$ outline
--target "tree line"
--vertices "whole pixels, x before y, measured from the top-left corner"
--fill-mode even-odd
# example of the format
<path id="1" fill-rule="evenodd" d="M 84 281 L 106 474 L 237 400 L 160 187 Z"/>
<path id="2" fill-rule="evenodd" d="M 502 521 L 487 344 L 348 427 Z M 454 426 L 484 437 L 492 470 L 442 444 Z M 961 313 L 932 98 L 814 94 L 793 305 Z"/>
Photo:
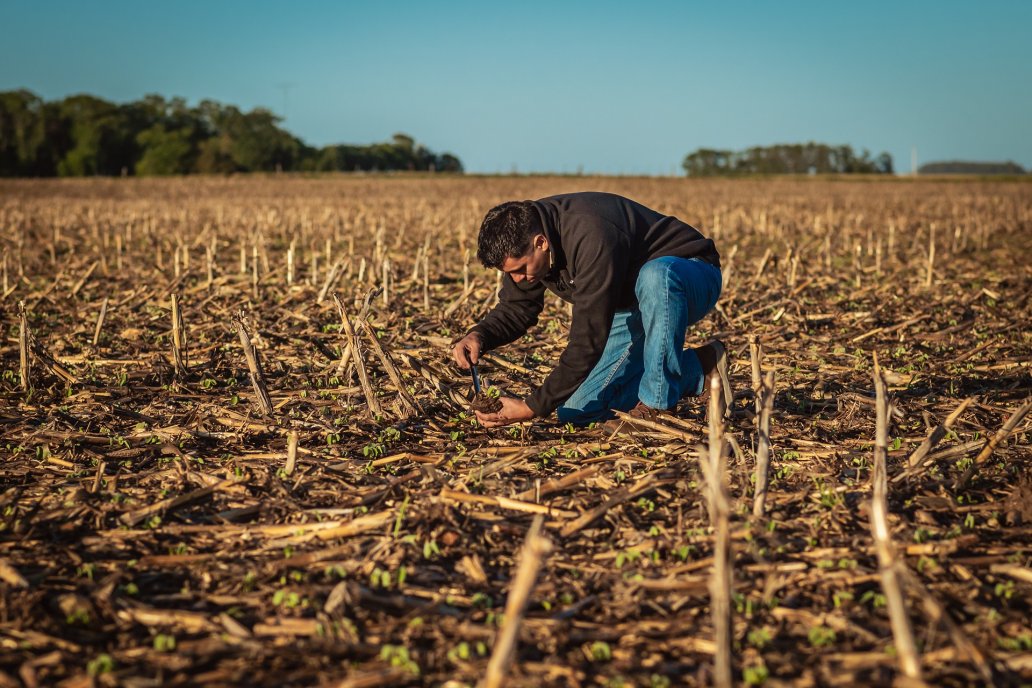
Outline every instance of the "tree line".
<path id="1" fill-rule="evenodd" d="M 927 163 L 918 168 L 918 174 L 961 174 L 984 175 L 1022 175 L 1027 172 L 1022 166 L 1011 161 L 1003 162 L 948 161 Z"/>
<path id="2" fill-rule="evenodd" d="M 692 177 L 760 175 L 769 174 L 846 174 L 855 173 L 878 174 L 893 174 L 892 157 L 887 153 L 881 153 L 875 158 L 865 149 L 858 156 L 849 145 L 835 146 L 812 142 L 803 144 L 780 144 L 768 146 L 756 146 L 740 151 L 701 148 L 689 154 L 684 158 L 682 166 L 687 174 Z"/>
<path id="3" fill-rule="evenodd" d="M 75 95 L 49 103 L 25 89 L 0 93 L 0 176 L 168 175 L 198 173 L 218 174 L 272 171 L 382 171 L 405 170 L 462 173 L 462 162 L 450 153 L 436 154 L 404 134 L 395 134 L 390 141 L 368 145 L 333 145 L 313 148 L 279 126 L 282 119 L 263 107 L 246 112 L 208 99 L 191 108 L 184 99 L 149 95 L 140 100 L 119 105 L 91 95 Z"/>

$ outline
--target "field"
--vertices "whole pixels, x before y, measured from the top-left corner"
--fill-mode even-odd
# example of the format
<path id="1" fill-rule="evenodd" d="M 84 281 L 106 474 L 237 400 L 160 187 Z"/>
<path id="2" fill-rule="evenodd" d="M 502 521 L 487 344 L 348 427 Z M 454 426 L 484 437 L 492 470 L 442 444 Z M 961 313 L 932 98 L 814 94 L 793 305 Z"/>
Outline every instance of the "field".
<path id="1" fill-rule="evenodd" d="M 1020 685 L 1032 682 L 1032 420 L 1031 415 L 1032 185 L 1021 182 L 803 179 L 727 181 L 599 178 L 282 177 L 0 182 L 2 377 L 0 387 L 0 686 L 341 685 L 462 685 L 601 686 L 709 685 L 728 676 L 748 685 L 886 685 L 908 674 L 913 685 Z M 686 220 L 717 240 L 726 288 L 716 310 L 688 334 L 691 346 L 720 335 L 734 354 L 732 416 L 710 428 L 690 402 L 659 423 L 576 429 L 547 420 L 491 431 L 476 426 L 468 409 L 469 379 L 449 365 L 448 345 L 495 302 L 496 275 L 470 260 L 482 214 L 497 202 L 588 189 L 619 192 Z M 489 356 L 481 372 L 496 387 L 521 396 L 542 379 L 564 346 L 570 311 L 556 299 L 526 338 Z"/>

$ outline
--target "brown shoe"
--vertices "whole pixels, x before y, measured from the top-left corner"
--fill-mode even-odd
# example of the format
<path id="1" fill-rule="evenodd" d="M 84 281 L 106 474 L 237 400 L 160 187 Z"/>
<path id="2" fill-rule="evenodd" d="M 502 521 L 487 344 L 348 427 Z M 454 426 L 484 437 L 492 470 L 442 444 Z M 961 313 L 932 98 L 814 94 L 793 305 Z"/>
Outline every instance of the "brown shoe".
<path id="1" fill-rule="evenodd" d="M 725 345 L 719 340 L 715 340 L 705 345 L 694 349 L 700 361 L 704 375 L 703 391 L 698 400 L 708 415 L 708 404 L 712 377 L 717 377 L 720 381 L 722 398 L 719 406 L 721 417 L 726 417 L 728 409 L 733 399 L 730 384 L 728 370 L 728 359 Z"/>
<path id="2" fill-rule="evenodd" d="M 634 408 L 627 412 L 627 415 L 635 419 L 656 420 L 660 413 L 660 409 L 655 409 L 639 401 Z"/>
<path id="3" fill-rule="evenodd" d="M 621 418 L 614 418 L 609 420 L 602 424 L 602 428 L 606 431 L 612 433 L 618 431 L 627 423 L 632 423 L 634 419 L 653 421 L 657 420 L 661 412 L 660 410 L 650 407 L 639 401 L 633 408 L 626 413 L 632 420 L 625 420 Z"/>

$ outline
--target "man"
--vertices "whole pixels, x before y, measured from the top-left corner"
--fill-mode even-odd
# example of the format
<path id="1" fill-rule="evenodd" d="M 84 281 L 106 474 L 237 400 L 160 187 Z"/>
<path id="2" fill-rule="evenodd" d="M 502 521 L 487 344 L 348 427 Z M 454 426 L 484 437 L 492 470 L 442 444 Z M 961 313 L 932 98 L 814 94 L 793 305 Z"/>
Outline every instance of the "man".
<path id="1" fill-rule="evenodd" d="M 556 410 L 559 421 L 582 425 L 612 416 L 612 410 L 629 411 L 637 417 L 653 418 L 661 410 L 672 409 L 682 396 L 700 396 L 707 390 L 706 379 L 716 373 L 722 378 L 724 399 L 730 399 L 724 347 L 718 340 L 697 349 L 683 349 L 686 330 L 714 307 L 722 286 L 718 254 L 712 241 L 684 222 L 614 194 L 589 192 L 553 196 L 536 201 L 510 201 L 489 210 L 478 235 L 478 257 L 482 264 L 505 272 L 497 306 L 453 346 L 453 358 L 465 370 L 485 352 L 516 340 L 538 322 L 546 288 L 574 305 L 568 345 L 546 380 L 525 400 L 503 397 L 500 411 L 490 414 L 476 413 L 480 422 L 489 428 L 547 416 Z"/>

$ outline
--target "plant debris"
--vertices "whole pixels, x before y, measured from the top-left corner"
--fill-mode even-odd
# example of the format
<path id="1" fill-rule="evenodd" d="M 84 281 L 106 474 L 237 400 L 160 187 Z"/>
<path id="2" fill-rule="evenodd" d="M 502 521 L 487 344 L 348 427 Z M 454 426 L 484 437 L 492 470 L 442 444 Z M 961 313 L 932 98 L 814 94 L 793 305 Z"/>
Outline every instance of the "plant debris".
<path id="1" fill-rule="evenodd" d="M 1028 524 L 1032 262 L 1032 186 L 1014 181 L 597 178 L 277 175 L 265 177 L 0 181 L 0 315 L 4 328 L 0 396 L 0 685 L 474 685 L 485 676 L 511 686 L 659 686 L 711 684 L 718 645 L 710 604 L 715 555 L 729 581 L 733 680 L 752 685 L 887 685 L 901 674 L 869 520 L 875 441 L 874 355 L 887 383 L 887 548 L 913 632 L 922 679 L 931 686 L 1032 683 L 1032 540 Z M 548 420 L 486 431 L 475 422 L 466 379 L 448 366 L 450 343 L 495 304 L 497 275 L 474 264 L 476 226 L 497 201 L 588 189 L 619 192 L 691 223 L 718 242 L 725 284 L 718 308 L 689 332 L 689 344 L 718 337 L 728 344 L 735 395 L 719 452 L 692 401 L 653 422 L 579 429 Z M 537 329 L 479 361 L 498 386 L 522 397 L 545 377 L 565 345 L 570 310 L 550 297 Z M 770 456 L 764 501 L 753 507 L 757 449 Z M 758 400 L 770 404 L 768 430 L 757 432 Z M 727 502 L 708 499 L 706 485 L 722 486 Z M 727 523 L 717 550 L 713 522 Z"/>

